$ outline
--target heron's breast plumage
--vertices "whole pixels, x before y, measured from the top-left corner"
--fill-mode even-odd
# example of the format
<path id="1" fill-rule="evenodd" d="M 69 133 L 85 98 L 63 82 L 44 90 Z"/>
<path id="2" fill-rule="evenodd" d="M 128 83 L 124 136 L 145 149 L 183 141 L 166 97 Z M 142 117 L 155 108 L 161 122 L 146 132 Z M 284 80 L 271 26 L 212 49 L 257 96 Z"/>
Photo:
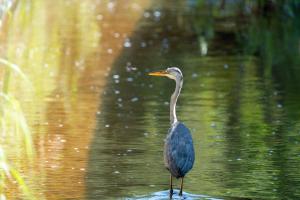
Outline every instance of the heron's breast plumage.
<path id="1" fill-rule="evenodd" d="M 184 177 L 187 172 L 193 167 L 195 157 L 192 137 L 189 130 L 183 123 L 177 122 L 169 129 L 169 133 L 167 136 L 165 143 L 164 155 L 165 165 L 170 172 L 173 176 L 178 178 L 180 177 Z"/>

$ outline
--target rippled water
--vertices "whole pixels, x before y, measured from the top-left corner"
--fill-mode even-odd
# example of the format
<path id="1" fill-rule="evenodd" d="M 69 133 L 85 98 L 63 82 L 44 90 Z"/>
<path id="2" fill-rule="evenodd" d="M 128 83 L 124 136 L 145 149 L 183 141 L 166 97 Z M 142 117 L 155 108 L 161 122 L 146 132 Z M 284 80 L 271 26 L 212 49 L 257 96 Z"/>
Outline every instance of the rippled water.
<path id="1" fill-rule="evenodd" d="M 127 200 L 165 200 L 169 199 L 169 190 L 165 190 L 165 191 L 154 192 L 154 193 L 146 195 L 133 197 L 134 198 L 124 198 Z M 208 200 L 218 200 L 220 199 L 210 197 L 205 195 L 190 194 L 185 192 L 184 191 L 182 196 L 177 195 L 179 194 L 179 190 L 174 190 L 173 193 L 172 199 L 180 199 L 193 200 L 197 199 Z"/>
<path id="2" fill-rule="evenodd" d="M 257 18 L 250 15 L 239 18 L 232 13 L 232 4 L 223 11 L 205 4 L 197 6 L 195 1 L 180 2 L 156 1 L 151 4 L 147 1 L 135 1 L 125 4 L 112 1 L 79 3 L 75 1 L 56 4 L 46 1 L 45 5 L 33 4 L 27 9 L 40 8 L 42 13 L 59 8 L 68 11 L 62 21 L 50 12 L 43 17 L 53 17 L 51 31 L 40 30 L 48 25 L 37 21 L 32 32 L 26 27 L 10 29 L 14 24 L 6 26 L 14 35 L 1 38 L 10 51 L 1 50 L 3 55 L 22 66 L 26 64 L 25 72 L 32 73 L 35 85 L 39 85 L 35 95 L 24 94 L 28 89 L 17 85 L 14 90 L 20 98 L 31 127 L 36 151 L 35 168 L 22 164 L 22 153 L 18 157 L 10 156 L 24 172 L 30 188 L 41 199 L 168 199 L 169 175 L 163 164 L 163 145 L 169 125 L 169 99 L 175 85 L 171 79 L 146 76 L 149 71 L 163 69 L 170 66 L 180 66 L 184 75 L 184 85 L 177 106 L 177 117 L 190 128 L 194 141 L 196 158 L 194 167 L 186 177 L 184 187 L 184 199 L 300 199 L 300 130 L 299 59 L 299 49 L 286 46 L 300 39 L 299 32 L 291 30 L 288 23 L 284 26 L 282 21 L 275 21 L 271 27 L 264 24 L 271 19 Z M 277 34 L 284 35 L 279 40 L 275 39 Z M 33 16 L 38 15 L 40 11 L 33 11 Z M 30 40 L 32 34 L 39 39 Z M 17 199 L 12 190 L 10 196 Z M 17 35 L 20 30 L 26 35 Z M 11 53 L 17 48 L 17 55 Z M 289 24 L 297 23 L 291 19 Z M 280 52 L 278 46 L 286 51 Z M 288 55 L 295 53 L 293 59 Z M 179 181 L 174 182 L 179 188 Z M 260 38 L 268 38 L 270 42 Z"/>

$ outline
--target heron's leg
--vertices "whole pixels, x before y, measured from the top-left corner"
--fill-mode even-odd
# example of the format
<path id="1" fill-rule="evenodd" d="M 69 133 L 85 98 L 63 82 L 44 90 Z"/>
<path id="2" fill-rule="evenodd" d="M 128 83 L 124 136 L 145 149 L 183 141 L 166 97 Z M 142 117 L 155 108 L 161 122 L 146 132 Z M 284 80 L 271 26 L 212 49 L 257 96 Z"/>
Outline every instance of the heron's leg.
<path id="1" fill-rule="evenodd" d="M 184 177 L 182 177 L 181 182 L 181 184 L 179 196 L 182 196 L 183 185 L 183 181 Z"/>
<path id="2" fill-rule="evenodd" d="M 170 199 L 172 199 L 173 191 L 172 180 L 172 176 L 170 173 L 170 191 L 169 195 Z"/>

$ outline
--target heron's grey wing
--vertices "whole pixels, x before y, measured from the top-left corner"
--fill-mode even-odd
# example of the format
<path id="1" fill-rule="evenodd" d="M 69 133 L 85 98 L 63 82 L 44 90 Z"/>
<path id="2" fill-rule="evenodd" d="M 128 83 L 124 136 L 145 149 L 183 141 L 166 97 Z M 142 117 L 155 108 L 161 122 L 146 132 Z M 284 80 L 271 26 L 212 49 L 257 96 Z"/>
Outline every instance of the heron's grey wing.
<path id="1" fill-rule="evenodd" d="M 174 176 L 178 177 L 182 177 L 193 167 L 194 159 L 194 149 L 193 144 L 192 137 L 189 130 L 188 129 L 184 124 L 180 123 L 178 123 L 174 127 L 170 129 L 170 133 L 169 138 L 167 138 L 166 144 L 168 144 L 169 164 L 169 169 Z"/>

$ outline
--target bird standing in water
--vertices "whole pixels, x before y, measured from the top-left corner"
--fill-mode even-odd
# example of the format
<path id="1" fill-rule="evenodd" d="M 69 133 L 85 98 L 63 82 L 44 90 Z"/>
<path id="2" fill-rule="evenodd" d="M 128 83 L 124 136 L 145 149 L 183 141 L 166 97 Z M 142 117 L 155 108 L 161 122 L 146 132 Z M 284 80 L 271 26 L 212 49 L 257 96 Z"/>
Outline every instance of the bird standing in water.
<path id="1" fill-rule="evenodd" d="M 183 77 L 182 73 L 179 68 L 172 67 L 165 70 L 153 72 L 149 73 L 149 75 L 156 76 L 164 76 L 169 78 L 175 80 L 176 84 L 175 90 L 171 97 L 170 104 L 170 120 L 171 126 L 169 130 L 165 141 L 164 152 L 164 159 L 166 168 L 170 171 L 170 200 L 172 197 L 173 193 L 172 178 L 181 178 L 181 185 L 179 195 L 182 196 L 183 180 L 187 172 L 191 170 L 193 166 L 195 157 L 194 152 L 193 142 L 191 134 L 188 128 L 182 123 L 178 121 L 176 114 L 176 103 L 182 87 L 183 83 Z"/>

